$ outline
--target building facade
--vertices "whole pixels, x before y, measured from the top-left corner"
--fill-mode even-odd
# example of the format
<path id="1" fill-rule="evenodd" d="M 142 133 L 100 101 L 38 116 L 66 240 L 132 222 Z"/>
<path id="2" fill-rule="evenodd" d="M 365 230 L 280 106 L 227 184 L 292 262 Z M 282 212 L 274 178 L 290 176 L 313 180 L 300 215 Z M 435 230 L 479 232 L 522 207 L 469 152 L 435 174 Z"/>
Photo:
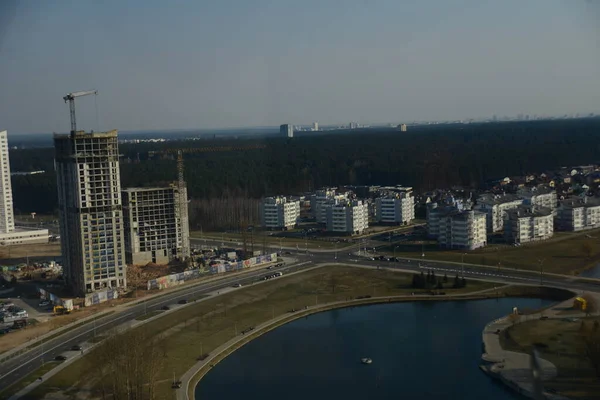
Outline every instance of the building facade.
<path id="1" fill-rule="evenodd" d="M 122 199 L 124 219 L 125 241 L 125 254 L 127 264 L 145 265 L 149 263 L 166 264 L 175 259 L 185 259 L 191 255 L 183 253 L 191 246 L 184 246 L 185 237 L 184 231 L 187 225 L 189 231 L 189 221 L 183 218 L 180 211 L 181 195 L 187 200 L 187 190 L 181 193 L 177 184 L 173 184 L 167 187 L 153 188 L 127 188 L 122 191 Z"/>
<path id="2" fill-rule="evenodd" d="M 507 194 L 503 195 L 485 194 L 477 198 L 477 203 L 474 209 L 487 215 L 487 230 L 489 235 L 498 232 L 502 232 L 504 227 L 504 218 L 507 211 L 515 208 L 523 204 L 524 200 L 515 195 Z"/>
<path id="3" fill-rule="evenodd" d="M 64 275 L 67 284 L 72 290 L 74 295 L 81 296 L 91 292 L 112 288 L 125 288 L 127 284 L 124 238 L 124 226 L 121 195 L 117 130 L 108 132 L 96 133 L 87 133 L 80 131 L 65 135 L 54 134 L 55 158 L 58 192 L 58 202 Z"/>
<path id="4" fill-rule="evenodd" d="M 552 210 L 546 207 L 540 207 L 525 205 L 510 210 L 506 212 L 506 216 L 504 224 L 504 234 L 505 240 L 509 243 L 525 243 L 529 242 L 549 239 L 553 236 L 554 228 L 554 218 Z"/>
<path id="5" fill-rule="evenodd" d="M 293 126 L 289 124 L 283 124 L 281 125 L 280 126 L 280 133 L 281 135 L 289 138 L 293 138 L 294 132 Z"/>
<path id="6" fill-rule="evenodd" d="M 596 198 L 591 198 L 586 196 L 582 198 L 564 200 L 560 202 L 556 212 L 555 221 L 557 229 L 565 231 L 578 231 L 600 227 L 600 199 Z"/>
<path id="7" fill-rule="evenodd" d="M 536 187 L 520 189 L 517 194 L 519 197 L 523 198 L 525 205 L 531 205 L 531 206 L 548 208 L 554 212 L 557 207 L 557 196 L 556 192 L 553 188 L 549 188 L 541 186 Z"/>
<path id="8" fill-rule="evenodd" d="M 0 233 L 6 233 L 13 232 L 15 228 L 13 209 L 13 202 L 11 180 L 9 156 L 7 131 L 5 130 L 0 132 L 0 213 Z"/>
<path id="9" fill-rule="evenodd" d="M 487 226 L 486 222 L 487 214 L 469 210 L 467 211 L 455 211 L 447 214 L 440 218 L 439 223 L 438 243 L 441 247 L 451 249 L 460 249 L 471 250 L 482 247 L 487 246 Z"/>
<path id="10" fill-rule="evenodd" d="M 297 221 L 300 216 L 300 201 L 284 197 L 268 197 L 263 199 L 260 205 L 260 209 L 261 225 L 266 228 L 273 229 L 292 229 L 297 223 Z"/>
<path id="11" fill-rule="evenodd" d="M 345 233 L 350 235 L 363 233 L 368 227 L 368 206 L 365 202 L 358 200 L 347 200 L 347 201 L 327 206 L 326 212 L 327 216 L 327 230 L 331 232 Z"/>
<path id="12" fill-rule="evenodd" d="M 333 205 L 337 204 L 341 201 L 348 200 L 348 193 L 337 193 L 335 188 L 324 188 L 319 190 L 318 190 L 312 195 L 310 200 L 311 204 L 311 215 L 315 218 L 316 222 L 326 224 L 327 222 L 327 207 Z"/>
<path id="13" fill-rule="evenodd" d="M 466 208 L 464 202 L 459 199 L 450 198 L 448 202 L 439 203 L 435 202 L 427 203 L 426 207 L 426 220 L 427 234 L 429 238 L 437 239 L 440 231 L 440 222 L 442 218 L 451 213 L 465 210 Z"/>
<path id="14" fill-rule="evenodd" d="M 380 197 L 375 200 L 375 218 L 377 222 L 382 223 L 410 224 L 415 217 L 415 209 L 414 198 L 411 190 L 407 190 L 399 192 L 387 194 L 387 195 Z"/>

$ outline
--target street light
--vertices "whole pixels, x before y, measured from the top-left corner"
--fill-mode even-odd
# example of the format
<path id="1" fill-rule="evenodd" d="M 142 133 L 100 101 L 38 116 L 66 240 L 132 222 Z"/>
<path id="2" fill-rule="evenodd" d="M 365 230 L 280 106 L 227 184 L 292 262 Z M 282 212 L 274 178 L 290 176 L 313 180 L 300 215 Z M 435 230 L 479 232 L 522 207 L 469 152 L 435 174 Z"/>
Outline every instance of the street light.
<path id="1" fill-rule="evenodd" d="M 393 250 L 393 256 L 395 259 L 395 253 L 397 248 L 400 247 L 399 245 L 397 246 L 395 246 Z"/>
<path id="2" fill-rule="evenodd" d="M 538 260 L 539 264 L 540 262 L 540 286 L 543 286 L 543 263 L 545 260 L 545 259 L 546 258 Z"/>
<path id="3" fill-rule="evenodd" d="M 464 278 L 464 256 L 468 254 L 466 253 L 461 253 L 461 270 L 462 278 Z"/>

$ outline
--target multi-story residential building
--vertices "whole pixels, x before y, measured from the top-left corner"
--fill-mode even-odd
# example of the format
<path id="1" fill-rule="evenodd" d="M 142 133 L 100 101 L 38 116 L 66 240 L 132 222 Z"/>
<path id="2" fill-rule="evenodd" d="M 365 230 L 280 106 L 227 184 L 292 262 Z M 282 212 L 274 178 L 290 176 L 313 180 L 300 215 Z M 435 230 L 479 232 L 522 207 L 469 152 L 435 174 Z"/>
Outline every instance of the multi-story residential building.
<path id="1" fill-rule="evenodd" d="M 289 138 L 293 138 L 294 130 L 293 125 L 287 124 L 284 124 L 280 125 L 280 134 Z"/>
<path id="2" fill-rule="evenodd" d="M 504 223 L 504 234 L 505 240 L 509 243 L 525 243 L 535 241 L 548 239 L 553 236 L 554 226 L 554 217 L 551 209 L 546 207 L 540 207 L 527 205 L 523 205 L 507 211 Z"/>
<path id="3" fill-rule="evenodd" d="M 166 264 L 174 259 L 184 259 L 189 257 L 189 244 L 184 246 L 186 224 L 189 232 L 189 220 L 183 219 L 180 210 L 181 200 L 180 196 L 187 200 L 187 190 L 181 193 L 177 184 L 173 184 L 167 187 L 151 188 L 127 188 L 122 191 L 122 199 L 124 218 L 125 242 L 125 254 L 127 264 L 145 265 L 149 263 Z M 182 202 L 187 206 L 187 201 Z"/>
<path id="4" fill-rule="evenodd" d="M 274 229 L 290 229 L 295 226 L 300 215 L 300 201 L 284 197 L 267 197 L 261 202 L 260 209 L 261 223 L 263 227 Z"/>
<path id="5" fill-rule="evenodd" d="M 31 244 L 47 243 L 49 239 L 49 233 L 47 229 L 23 229 L 15 227 L 12 190 L 7 131 L 0 131 L 0 245 Z"/>
<path id="6" fill-rule="evenodd" d="M 541 186 L 534 187 L 528 188 L 523 188 L 518 191 L 517 194 L 519 197 L 523 198 L 525 205 L 531 205 L 537 207 L 543 207 L 551 209 L 553 212 L 557 207 L 557 196 L 556 191 L 552 188 Z"/>
<path id="7" fill-rule="evenodd" d="M 560 202 L 556 212 L 555 221 L 557 229 L 567 231 L 577 231 L 596 228 L 600 227 L 600 199 L 586 196 L 584 197 L 564 200 Z"/>
<path id="8" fill-rule="evenodd" d="M 523 199 L 511 194 L 497 195 L 487 193 L 478 197 L 476 207 L 475 205 L 474 210 L 482 212 L 487 215 L 487 228 L 488 234 L 491 234 L 503 231 L 504 223 L 504 218 L 506 211 L 513 209 L 523 204 Z"/>
<path id="9" fill-rule="evenodd" d="M 376 199 L 375 202 L 375 218 L 377 222 L 382 223 L 409 224 L 415 218 L 415 206 L 414 199 L 411 188 L 406 188 L 406 190 L 390 193 Z"/>
<path id="10" fill-rule="evenodd" d="M 334 205 L 341 201 L 345 201 L 348 200 L 348 192 L 340 194 L 336 193 L 336 188 L 324 188 L 316 191 L 311 197 L 311 212 L 313 216 L 316 220 L 316 222 L 325 224 L 327 221 L 327 206 Z"/>
<path id="11" fill-rule="evenodd" d="M 440 247 L 452 249 L 462 249 L 471 250 L 486 246 L 487 243 L 486 214 L 470 210 L 466 211 L 453 211 L 441 217 L 439 223 L 438 243 Z"/>
<path id="12" fill-rule="evenodd" d="M 350 234 L 360 234 L 368 228 L 368 205 L 364 202 L 360 200 L 348 200 L 327 206 L 326 212 L 327 216 L 327 230 L 331 232 L 336 232 Z"/>
<path id="13" fill-rule="evenodd" d="M 54 138 L 61 239 L 61 246 L 63 258 L 63 269 L 66 282 L 77 296 L 107 288 L 126 288 L 126 268 L 121 195 L 117 130 L 108 132 L 86 133 L 80 130 L 67 135 L 55 134 Z"/>
<path id="14" fill-rule="evenodd" d="M 448 201 L 443 203 L 431 202 L 426 204 L 426 215 L 427 233 L 429 238 L 437 239 L 440 231 L 440 222 L 441 218 L 453 212 L 462 211 L 467 208 L 462 200 L 451 197 Z"/>

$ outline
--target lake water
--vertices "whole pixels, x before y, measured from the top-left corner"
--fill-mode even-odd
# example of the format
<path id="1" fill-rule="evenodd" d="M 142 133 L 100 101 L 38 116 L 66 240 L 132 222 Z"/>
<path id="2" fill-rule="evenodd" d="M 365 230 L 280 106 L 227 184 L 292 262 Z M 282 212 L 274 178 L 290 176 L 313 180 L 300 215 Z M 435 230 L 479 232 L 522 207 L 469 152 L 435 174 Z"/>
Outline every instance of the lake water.
<path id="1" fill-rule="evenodd" d="M 478 399 L 494 400 L 517 398 L 509 390 L 484 374 L 479 368 L 482 351 L 481 329 L 490 321 L 511 312 L 512 307 L 537 308 L 550 304 L 547 300 L 502 298 L 497 300 L 401 303 L 374 305 L 334 310 L 313 315 L 287 324 L 258 338 L 235 352 L 213 368 L 199 383 L 195 391 L 196 400 L 259 399 L 263 400 L 402 399 Z M 372 365 L 364 365 L 359 361 L 363 357 L 373 358 Z"/>

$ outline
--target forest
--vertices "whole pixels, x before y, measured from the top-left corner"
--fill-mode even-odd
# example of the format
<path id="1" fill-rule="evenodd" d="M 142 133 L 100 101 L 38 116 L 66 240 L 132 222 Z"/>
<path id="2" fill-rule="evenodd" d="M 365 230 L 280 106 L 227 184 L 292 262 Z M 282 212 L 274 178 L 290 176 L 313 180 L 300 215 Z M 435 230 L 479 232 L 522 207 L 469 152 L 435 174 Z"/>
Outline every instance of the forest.
<path id="1" fill-rule="evenodd" d="M 232 210 L 243 202 L 249 214 L 233 218 L 246 218 L 248 223 L 257 223 L 256 205 L 262 196 L 280 194 L 297 194 L 321 187 L 342 185 L 399 184 L 411 186 L 420 191 L 457 185 L 477 188 L 492 179 L 556 169 L 562 166 L 597 163 L 600 152 L 600 119 L 591 119 L 414 126 L 404 133 L 392 128 L 372 129 L 359 129 L 321 134 L 302 132 L 292 139 L 275 137 L 255 139 L 224 139 L 193 141 L 171 141 L 160 143 L 122 144 L 121 179 L 122 187 L 159 185 L 177 178 L 174 156 L 148 155 L 149 151 L 163 151 L 168 148 L 240 145 L 262 143 L 266 148 L 255 150 L 185 154 L 185 175 L 193 208 L 190 212 L 192 229 L 205 221 L 205 229 L 210 227 L 207 208 L 222 204 Z M 53 170 L 53 149 L 38 149 L 10 150 L 11 171 L 46 170 L 44 174 L 12 177 L 14 203 L 17 212 L 53 213 L 57 207 L 56 182 Z"/>

